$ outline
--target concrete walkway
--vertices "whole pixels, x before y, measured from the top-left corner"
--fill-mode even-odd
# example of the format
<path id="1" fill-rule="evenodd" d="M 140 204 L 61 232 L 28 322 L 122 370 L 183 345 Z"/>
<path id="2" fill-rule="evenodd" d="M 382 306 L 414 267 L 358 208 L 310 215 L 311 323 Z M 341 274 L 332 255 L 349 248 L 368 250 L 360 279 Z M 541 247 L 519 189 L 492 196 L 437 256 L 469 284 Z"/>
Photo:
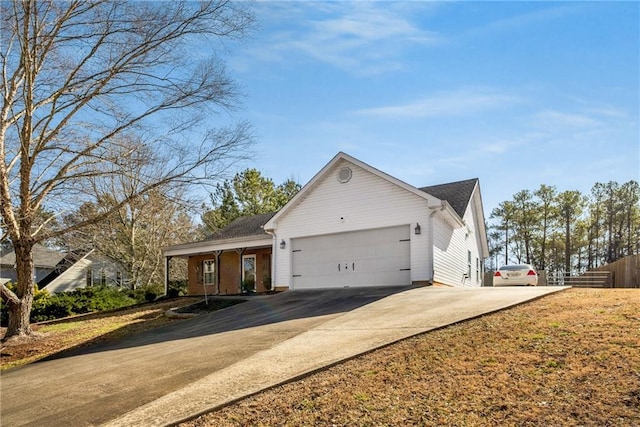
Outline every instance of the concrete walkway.
<path id="1" fill-rule="evenodd" d="M 171 425 L 243 397 L 308 374 L 327 366 L 414 335 L 521 303 L 566 288 L 558 287 L 500 288 L 458 289 L 449 288 L 375 289 L 290 292 L 242 304 L 225 310 L 178 323 L 167 328 L 117 343 L 11 371 L 2 376 L 2 426 L 55 425 L 158 426 Z"/>

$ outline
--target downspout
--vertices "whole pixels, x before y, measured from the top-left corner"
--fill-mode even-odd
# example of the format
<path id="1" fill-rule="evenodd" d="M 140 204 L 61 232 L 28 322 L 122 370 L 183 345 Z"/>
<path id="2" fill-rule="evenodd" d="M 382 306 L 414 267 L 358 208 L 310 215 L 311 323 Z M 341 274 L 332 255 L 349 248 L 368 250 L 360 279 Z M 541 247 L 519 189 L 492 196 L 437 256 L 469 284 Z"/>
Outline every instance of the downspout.
<path id="1" fill-rule="evenodd" d="M 429 282 L 432 287 L 434 283 L 434 275 L 435 271 L 434 266 L 434 234 L 433 217 L 437 211 L 432 211 L 429 216 L 429 221 L 428 240 L 430 259 L 429 258 L 430 276 Z"/>
<path id="2" fill-rule="evenodd" d="M 271 290 L 275 292 L 276 272 L 276 259 L 278 250 L 277 241 L 277 237 L 275 233 L 271 230 L 263 229 L 267 234 L 271 235 L 273 239 L 272 246 L 271 269 Z"/>
<path id="3" fill-rule="evenodd" d="M 435 272 L 435 261 L 434 238 L 434 216 L 440 211 L 444 211 L 446 208 L 444 201 L 441 201 L 441 205 L 431 206 L 427 206 L 432 211 L 429 216 L 429 233 L 428 240 L 430 256 L 431 277 L 430 282 L 432 286 L 434 284 Z"/>

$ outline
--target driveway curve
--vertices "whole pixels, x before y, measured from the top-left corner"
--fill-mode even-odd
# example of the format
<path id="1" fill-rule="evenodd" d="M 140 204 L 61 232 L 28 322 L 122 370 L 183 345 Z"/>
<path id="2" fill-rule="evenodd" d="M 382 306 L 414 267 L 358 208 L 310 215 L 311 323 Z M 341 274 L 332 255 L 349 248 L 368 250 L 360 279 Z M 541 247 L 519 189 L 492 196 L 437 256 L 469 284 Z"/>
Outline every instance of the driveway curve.
<path id="1" fill-rule="evenodd" d="M 262 390 L 300 377 L 327 366 L 414 335 L 521 303 L 565 288 L 560 287 L 459 289 L 455 288 L 399 288 L 395 287 L 305 291 L 293 291 L 262 297 L 213 313 L 203 315 L 116 342 L 62 354 L 55 358 L 4 373 L 1 379 L 2 426 L 84 426 L 93 425 L 126 426 L 136 425 L 153 426 L 171 425 Z"/>

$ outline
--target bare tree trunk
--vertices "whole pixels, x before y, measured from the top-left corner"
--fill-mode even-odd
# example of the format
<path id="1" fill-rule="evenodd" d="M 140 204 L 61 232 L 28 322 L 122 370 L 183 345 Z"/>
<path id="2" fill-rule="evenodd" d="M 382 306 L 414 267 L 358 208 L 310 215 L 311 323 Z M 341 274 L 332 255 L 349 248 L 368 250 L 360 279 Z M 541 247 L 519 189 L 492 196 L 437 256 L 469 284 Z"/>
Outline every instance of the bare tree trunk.
<path id="1" fill-rule="evenodd" d="M 6 337 L 31 335 L 32 331 L 30 324 L 30 315 L 33 302 L 34 291 L 33 280 L 33 270 L 32 245 L 26 244 L 16 244 L 14 248 L 16 257 L 17 287 L 15 298 L 7 298 L 7 304 L 9 315 L 9 319 Z"/>
<path id="2" fill-rule="evenodd" d="M 505 264 L 506 266 L 509 262 L 508 259 L 508 247 L 509 243 L 508 226 L 505 229 Z"/>
<path id="3" fill-rule="evenodd" d="M 571 233 L 570 235 L 571 230 L 570 227 L 571 223 L 570 221 L 571 219 L 568 214 L 565 218 L 565 258 L 564 262 L 565 266 L 565 273 L 571 273 Z"/>

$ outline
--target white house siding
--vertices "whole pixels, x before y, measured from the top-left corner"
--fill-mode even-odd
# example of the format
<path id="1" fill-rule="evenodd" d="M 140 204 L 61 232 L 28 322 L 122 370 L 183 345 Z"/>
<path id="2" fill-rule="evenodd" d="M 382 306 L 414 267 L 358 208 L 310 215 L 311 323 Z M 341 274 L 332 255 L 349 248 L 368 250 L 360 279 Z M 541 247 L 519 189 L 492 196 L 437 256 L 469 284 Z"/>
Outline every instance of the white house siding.
<path id="1" fill-rule="evenodd" d="M 92 262 L 85 258 L 76 263 L 46 286 L 46 290 L 50 293 L 53 293 L 69 291 L 79 288 L 85 287 L 87 283 L 87 272 L 91 267 Z"/>
<path id="2" fill-rule="evenodd" d="M 0 268 L 0 278 L 5 279 L 5 283 L 7 282 L 11 282 L 15 284 L 17 281 L 17 273 L 13 265 L 2 265 Z M 36 266 L 34 269 L 34 281 L 37 283 L 53 271 L 53 267 L 40 267 Z"/>
<path id="3" fill-rule="evenodd" d="M 275 280 L 276 286 L 290 287 L 291 283 L 291 243 L 289 239 L 302 237 L 405 225 L 410 228 L 411 281 L 429 281 L 431 277 L 427 261 L 429 255 L 428 222 L 429 214 L 426 200 L 391 182 L 345 160 L 340 160 L 323 176 L 301 201 L 277 220 L 274 231 L 278 242 L 285 240 L 286 244 L 285 249 L 281 249 L 279 243 L 274 246 Z M 352 170 L 352 176 L 348 183 L 340 183 L 337 179 L 337 171 L 344 166 L 349 166 Z M 420 223 L 422 232 L 417 236 L 414 231 L 416 223 Z"/>
<path id="4" fill-rule="evenodd" d="M 474 211 L 473 203 L 469 203 L 463 219 L 466 225 L 455 229 L 438 218 L 434 218 L 434 281 L 443 284 L 460 287 L 479 287 L 482 283 L 482 257 L 477 229 L 476 218 Z M 471 277 L 465 277 L 468 271 L 468 251 L 471 251 Z M 480 270 L 476 277 L 477 262 Z"/>
<path id="5" fill-rule="evenodd" d="M 50 293 L 64 292 L 86 287 L 88 280 L 87 276 L 89 271 L 91 271 L 91 284 L 96 286 L 101 285 L 103 274 L 104 273 L 105 285 L 114 286 L 123 286 L 130 287 L 126 274 L 122 266 L 109 258 L 98 255 L 91 255 L 80 260 L 70 267 L 44 288 Z"/>

